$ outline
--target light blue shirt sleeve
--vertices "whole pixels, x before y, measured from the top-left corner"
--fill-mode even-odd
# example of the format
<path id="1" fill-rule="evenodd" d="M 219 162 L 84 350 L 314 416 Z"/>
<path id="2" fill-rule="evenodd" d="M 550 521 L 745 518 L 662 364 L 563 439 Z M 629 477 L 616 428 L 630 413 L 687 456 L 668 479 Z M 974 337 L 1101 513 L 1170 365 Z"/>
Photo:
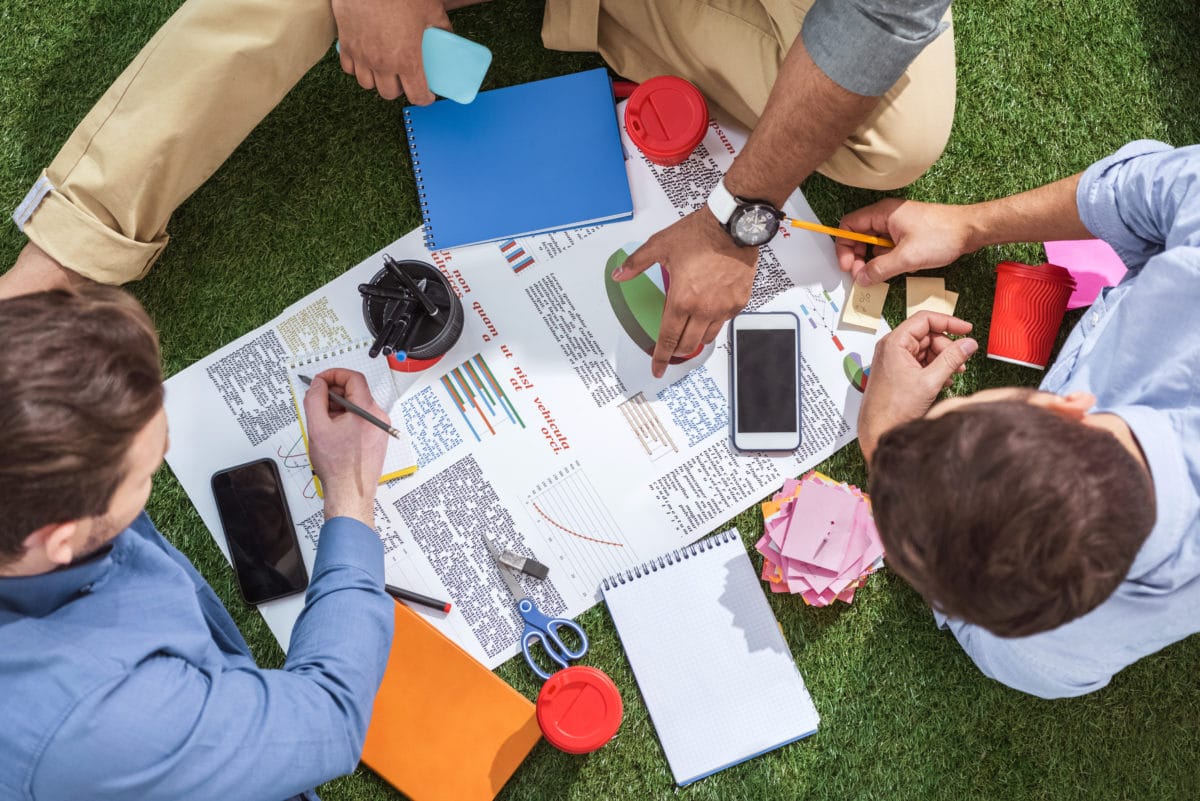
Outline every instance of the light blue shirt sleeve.
<path id="1" fill-rule="evenodd" d="M 393 628 L 393 601 L 384 591 L 383 547 L 376 533 L 359 521 L 336 517 L 324 524 L 303 612 L 295 625 L 286 662 L 280 671 L 245 667 L 206 671 L 170 653 L 160 653 L 114 683 L 101 686 L 79 703 L 48 741 L 31 777 L 33 798 L 137 799 L 147 801 L 208 798 L 226 801 L 266 801 L 291 797 L 354 769 L 358 763 L 374 699 L 386 665 Z"/>
<path id="2" fill-rule="evenodd" d="M 1112 673 L 1087 675 L 1082 664 L 1069 653 L 1057 648 L 1053 640 L 1042 635 L 1034 635 L 1035 641 L 1025 642 L 1032 638 L 1001 638 L 980 627 L 955 620 L 948 620 L 935 612 L 935 617 L 940 625 L 951 630 L 963 649 L 984 675 L 1014 689 L 1044 699 L 1053 699 L 1078 696 L 1093 692 L 1107 685 L 1111 681 Z"/>
<path id="3" fill-rule="evenodd" d="M 1077 204 L 1082 221 L 1093 235 L 1108 242 L 1135 274 L 1154 256 L 1169 249 L 1200 244 L 1200 146 L 1173 148 L 1161 142 L 1142 140 L 1130 143 L 1112 155 L 1094 164 L 1084 172 L 1077 190 Z"/>

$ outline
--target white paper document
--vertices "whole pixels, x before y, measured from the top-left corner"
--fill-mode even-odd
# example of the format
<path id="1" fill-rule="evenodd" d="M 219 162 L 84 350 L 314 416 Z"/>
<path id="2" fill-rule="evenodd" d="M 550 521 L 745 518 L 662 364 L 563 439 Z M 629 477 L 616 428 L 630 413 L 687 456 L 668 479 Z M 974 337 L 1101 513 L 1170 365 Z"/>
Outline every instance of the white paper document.
<path id="1" fill-rule="evenodd" d="M 787 228 L 762 252 L 748 310 L 789 309 L 801 318 L 802 447 L 794 454 L 768 456 L 733 452 L 729 435 L 729 356 L 724 333 L 692 361 L 670 367 L 662 380 L 651 377 L 646 333 L 624 290 L 605 280 L 616 264 L 651 235 L 702 204 L 746 137 L 714 122 L 692 158 L 676 168 L 652 165 L 624 138 L 636 215 L 629 221 L 430 253 L 415 230 L 254 330 L 166 381 L 171 447 L 167 460 L 222 550 L 229 556 L 208 482 L 214 471 L 262 457 L 276 459 L 310 570 L 323 519 L 289 386 L 287 364 L 297 356 L 369 337 L 356 287 L 382 268 L 382 255 L 432 262 L 446 277 L 465 307 L 465 327 L 458 344 L 431 368 L 397 377 L 402 393 L 392 410 L 392 424 L 408 430 L 421 467 L 414 475 L 381 485 L 376 502 L 377 531 L 385 543 L 388 582 L 453 602 L 451 614 L 420 613 L 490 669 L 516 653 L 521 621 L 481 537 L 550 566 L 546 581 L 522 576 L 522 584 L 547 615 L 574 617 L 598 601 L 601 578 L 705 535 L 782 483 L 823 460 L 851 440 L 877 335 L 837 327 L 848 281 L 837 268 L 830 238 Z M 284 649 L 304 598 L 296 596 L 259 607 Z M 816 219 L 798 191 L 785 209 L 793 216 Z M 662 276 L 653 269 L 640 279 L 643 292 L 661 291 Z"/>

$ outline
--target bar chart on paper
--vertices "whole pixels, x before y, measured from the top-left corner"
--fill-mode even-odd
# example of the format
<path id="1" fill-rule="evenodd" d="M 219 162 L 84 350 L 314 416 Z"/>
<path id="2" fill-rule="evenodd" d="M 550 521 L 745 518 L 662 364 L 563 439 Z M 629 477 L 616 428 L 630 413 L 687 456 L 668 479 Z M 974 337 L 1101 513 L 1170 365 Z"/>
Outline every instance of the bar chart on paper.
<path id="1" fill-rule="evenodd" d="M 524 421 L 482 355 L 477 354 L 443 376 L 440 381 L 442 386 L 477 442 L 495 435 L 505 426 L 518 426 L 525 429 Z"/>
<path id="2" fill-rule="evenodd" d="M 553 553 L 550 568 L 566 570 L 577 585 L 587 587 L 588 592 L 596 591 L 602 579 L 631 564 L 643 561 L 607 508 L 584 468 L 577 459 L 537 484 L 525 499 L 526 510 Z"/>

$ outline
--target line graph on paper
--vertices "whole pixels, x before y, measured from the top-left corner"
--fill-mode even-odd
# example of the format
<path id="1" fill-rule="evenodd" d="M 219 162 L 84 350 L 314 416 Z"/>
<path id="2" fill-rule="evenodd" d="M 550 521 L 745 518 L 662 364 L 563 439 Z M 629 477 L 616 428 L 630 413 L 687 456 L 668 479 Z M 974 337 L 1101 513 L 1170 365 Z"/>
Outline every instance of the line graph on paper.
<path id="1" fill-rule="evenodd" d="M 598 587 L 602 579 L 631 564 L 643 561 L 607 508 L 584 468 L 577 460 L 560 469 L 536 485 L 525 499 L 526 511 L 552 552 L 549 562 L 551 570 L 566 570 L 572 579 L 590 589 Z"/>

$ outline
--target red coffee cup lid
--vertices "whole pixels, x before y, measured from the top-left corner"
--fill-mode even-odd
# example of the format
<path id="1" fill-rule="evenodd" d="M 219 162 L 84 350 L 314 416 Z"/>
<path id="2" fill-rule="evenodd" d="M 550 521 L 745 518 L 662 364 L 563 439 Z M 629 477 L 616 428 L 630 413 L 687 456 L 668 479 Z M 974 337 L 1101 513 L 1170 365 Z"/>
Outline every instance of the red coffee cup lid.
<path id="1" fill-rule="evenodd" d="M 640 84 L 630 97 L 625 109 L 625 126 L 632 140 L 651 160 L 677 158 L 681 160 L 693 150 L 703 137 L 708 125 L 708 109 L 704 97 L 692 83 L 675 76 L 657 76 Z"/>
<path id="2" fill-rule="evenodd" d="M 1076 282 L 1074 278 L 1068 270 L 1060 266 L 1048 263 L 1036 265 L 1029 265 L 1017 262 L 1005 261 L 997 265 L 997 272 L 1003 272 L 1024 277 L 1045 280 L 1074 286 Z"/>
<path id="3" fill-rule="evenodd" d="M 621 697 L 615 683 L 604 673 L 594 667 L 575 665 L 554 673 L 543 685 L 536 703 L 536 716 L 543 734 L 552 745 L 566 753 L 583 754 L 597 750 L 615 735 L 622 721 L 623 709 Z"/>

